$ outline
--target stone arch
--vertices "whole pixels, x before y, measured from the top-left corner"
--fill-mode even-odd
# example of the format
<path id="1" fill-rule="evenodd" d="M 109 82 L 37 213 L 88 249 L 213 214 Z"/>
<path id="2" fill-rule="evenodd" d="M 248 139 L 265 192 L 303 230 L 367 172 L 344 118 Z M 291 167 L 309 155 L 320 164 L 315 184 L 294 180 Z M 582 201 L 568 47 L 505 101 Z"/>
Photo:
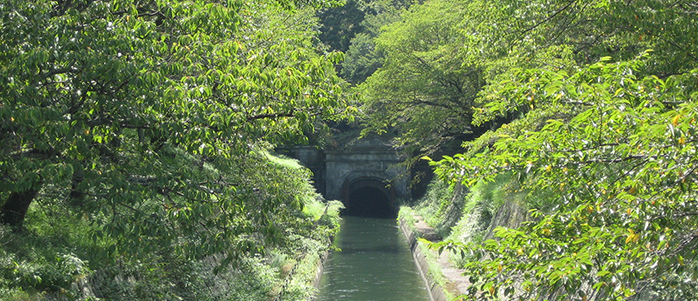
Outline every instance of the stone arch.
<path id="1" fill-rule="evenodd" d="M 341 193 L 341 199 L 346 207 L 342 214 L 369 217 L 377 217 L 394 218 L 397 212 L 396 195 L 395 189 L 392 185 L 388 185 L 386 179 L 388 179 L 387 175 L 370 175 L 358 173 L 346 178 L 342 186 Z"/>
<path id="2" fill-rule="evenodd" d="M 327 149 L 320 149 L 312 147 L 294 147 L 283 149 L 281 151 L 299 160 L 313 171 L 315 187 L 327 200 L 341 200 L 345 202 L 351 202 L 352 193 L 361 190 L 371 191 L 380 196 L 386 196 L 389 205 L 396 211 L 398 200 L 407 200 L 411 198 L 406 166 L 400 163 L 404 162 L 405 157 L 391 145 L 389 137 L 371 136 L 359 139 L 356 135 L 350 135 L 337 140 L 335 145 Z M 389 180 L 390 185 L 385 187 Z"/>

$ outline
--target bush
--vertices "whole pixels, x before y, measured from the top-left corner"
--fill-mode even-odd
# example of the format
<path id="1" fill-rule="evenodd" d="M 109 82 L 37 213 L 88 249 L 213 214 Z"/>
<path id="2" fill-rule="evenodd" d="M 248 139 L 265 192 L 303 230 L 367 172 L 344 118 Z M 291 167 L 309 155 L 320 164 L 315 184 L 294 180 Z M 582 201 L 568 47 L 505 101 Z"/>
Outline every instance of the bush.
<path id="1" fill-rule="evenodd" d="M 262 183 L 277 186 L 268 190 L 280 197 L 292 197 L 302 205 L 296 208 L 286 207 L 289 215 L 275 220 L 274 228 L 284 231 L 268 242 L 262 237 L 252 237 L 261 248 L 239 253 L 240 256 L 226 264 L 226 254 L 217 253 L 199 258 L 189 256 L 183 252 L 176 252 L 167 244 L 153 244 L 150 252 L 130 253 L 114 247 L 118 242 L 106 235 L 95 235 L 101 231 L 98 220 L 105 218 L 99 215 L 87 216 L 63 201 L 66 197 L 45 188 L 30 209 L 22 231 L 15 233 L 0 224 L 0 300 L 240 300 L 295 300 L 308 299 L 313 294 L 312 283 L 320 258 L 331 246 L 331 239 L 339 230 L 339 211 L 342 207 L 341 202 L 324 200 L 315 193 L 308 179 L 308 172 L 294 161 L 263 154 L 268 159 L 265 174 L 292 176 L 282 182 L 283 186 L 277 182 Z M 184 245 L 194 243 L 195 238 L 180 236 L 177 243 Z"/>

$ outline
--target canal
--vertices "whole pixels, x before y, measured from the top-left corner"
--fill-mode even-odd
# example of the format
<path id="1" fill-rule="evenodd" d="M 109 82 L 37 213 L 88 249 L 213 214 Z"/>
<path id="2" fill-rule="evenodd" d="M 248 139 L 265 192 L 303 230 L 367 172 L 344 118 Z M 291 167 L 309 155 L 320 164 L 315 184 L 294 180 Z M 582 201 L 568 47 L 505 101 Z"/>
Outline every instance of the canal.
<path id="1" fill-rule="evenodd" d="M 397 226 L 396 220 L 392 218 L 370 218 L 346 216 L 342 220 L 341 231 L 335 239 L 335 245 L 341 249 L 330 254 L 322 276 L 320 280 L 318 300 L 327 301 L 333 300 L 390 301 L 400 300 L 411 301 L 429 301 L 428 292 L 415 264 L 407 242 Z"/>

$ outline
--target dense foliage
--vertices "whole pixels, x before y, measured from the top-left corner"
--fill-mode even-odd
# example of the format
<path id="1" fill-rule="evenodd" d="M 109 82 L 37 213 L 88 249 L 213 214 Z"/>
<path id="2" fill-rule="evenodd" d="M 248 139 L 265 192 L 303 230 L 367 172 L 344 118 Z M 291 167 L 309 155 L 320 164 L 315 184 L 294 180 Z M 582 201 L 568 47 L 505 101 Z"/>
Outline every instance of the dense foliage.
<path id="1" fill-rule="evenodd" d="M 340 6 L 325 8 L 318 12 L 322 27 L 320 28 L 321 32 L 318 38 L 322 40 L 330 49 L 344 52 L 348 49 L 350 41 L 356 33 L 362 31 L 361 23 L 366 13 L 366 9 L 363 4 L 363 1 L 347 0 Z"/>
<path id="2" fill-rule="evenodd" d="M 367 124 L 374 131 L 397 130 L 400 142 L 425 152 L 474 129 L 492 129 L 472 141 L 462 144 L 466 152 L 434 163 L 441 180 L 473 186 L 482 181 L 491 181 L 505 175 L 512 178 L 512 194 L 527 193 L 525 206 L 531 209 L 531 220 L 520 228 L 499 228 L 494 240 L 458 247 L 473 256 L 466 266 L 473 284 L 469 298 L 488 299 L 503 297 L 517 299 L 601 300 L 635 298 L 679 299 L 695 298 L 696 234 L 695 172 L 697 72 L 698 21 L 695 1 L 508 1 L 456 1 L 434 0 L 410 6 L 398 21 L 383 27 L 375 42 L 385 54 L 383 65 L 358 88 L 367 97 L 362 111 L 368 115 Z"/>
<path id="3" fill-rule="evenodd" d="M 0 0 L 0 174 L 0 222 L 13 231 L 13 238 L 37 236 L 35 228 L 46 228 L 31 219 L 38 211 L 66 215 L 87 225 L 74 230 L 95 243 L 95 250 L 114 260 L 166 253 L 173 258 L 203 260 L 216 254 L 219 266 L 244 262 L 248 256 L 291 243 L 290 228 L 311 229 L 301 222 L 304 204 L 316 197 L 304 169 L 280 166 L 268 151 L 278 142 L 303 141 L 303 134 L 324 119 L 340 118 L 344 109 L 341 81 L 333 71 L 342 54 L 323 52 L 316 42 L 318 24 L 314 12 L 333 1 L 169 1 L 165 0 L 71 1 L 34 1 Z M 39 280 L 13 282 L 21 289 L 34 285 L 41 290 L 60 290 L 65 285 L 41 286 Z M 4 268 L 22 261 L 10 260 Z M 51 217 L 35 221 L 51 221 Z"/>
<path id="4" fill-rule="evenodd" d="M 364 110 L 367 115 L 366 122 L 370 130 L 381 132 L 396 126 L 400 132 L 398 139 L 401 145 L 406 145 L 414 149 L 427 150 L 470 131 L 470 119 L 474 99 L 483 83 L 482 75 L 477 64 L 464 61 L 456 55 L 459 48 L 457 24 L 461 21 L 461 6 L 446 2 L 429 2 L 403 13 L 400 21 L 392 23 L 382 28 L 383 32 L 375 39 L 377 49 L 386 53 L 383 65 L 362 84 L 360 91 L 366 95 Z"/>
<path id="5" fill-rule="evenodd" d="M 283 228 L 284 240 L 274 246 L 266 244 L 265 252 L 240 256 L 232 266 L 221 266 L 226 254 L 220 253 L 196 259 L 186 256 L 168 246 L 150 248 L 150 252 L 129 256 L 105 252 L 115 241 L 109 237 L 95 239 L 90 235 L 102 227 L 83 217 L 80 210 L 56 201 L 55 192 L 43 191 L 36 201 L 42 206 L 33 206 L 28 213 L 26 227 L 21 233 L 13 233 L 7 226 L 0 226 L 0 300 L 271 300 L 305 300 L 313 295 L 312 285 L 319 261 L 330 246 L 330 239 L 338 230 L 338 214 L 342 204 L 333 200 L 327 204 L 313 194 L 302 200 L 305 209 L 293 213 L 294 218 L 278 221 L 277 227 Z M 272 160 L 263 168 L 277 170 L 290 177 L 307 181 L 305 170 L 293 161 L 269 156 Z M 311 185 L 307 182 L 292 187 L 295 191 L 309 190 Z M 182 243 L 196 243 L 196 237 L 181 237 Z M 285 178 L 279 177 L 277 181 L 284 182 Z"/>
<path id="6" fill-rule="evenodd" d="M 698 240 L 696 234 L 695 121 L 698 72 L 692 72 L 662 80 L 656 77 L 637 78 L 632 74 L 637 62 L 611 64 L 599 63 L 571 76 L 555 72 L 529 70 L 537 79 L 524 75 L 521 82 L 513 84 L 520 91 L 541 91 L 535 109 L 529 110 L 526 116 L 470 144 L 470 152 L 442 161 L 439 170 L 443 176 L 472 182 L 504 172 L 513 172 L 530 197 L 545 196 L 546 202 L 534 207 L 533 221 L 519 229 L 499 229 L 496 236 L 500 239 L 475 248 L 475 258 L 485 255 L 486 261 L 474 260 L 468 267 L 482 282 L 482 289 L 495 295 L 501 290 L 527 299 L 545 292 L 559 298 L 601 299 L 629 297 L 655 286 L 672 286 L 672 293 L 682 294 L 678 286 L 692 293 L 698 271 L 693 261 Z M 454 172 L 460 174 L 454 177 L 446 175 Z M 524 291 L 514 291 L 521 285 Z"/>
<path id="7" fill-rule="evenodd" d="M 232 242 L 243 233 L 271 233 L 274 219 L 285 215 L 278 208 L 299 208 L 301 195 L 289 198 L 281 195 L 285 186 L 270 185 L 271 191 L 256 191 L 274 175 L 259 174 L 258 164 L 266 160 L 259 151 L 269 147 L 262 140 L 272 142 L 300 132 L 310 119 L 337 112 L 341 90 L 333 73 L 331 57 L 317 54 L 312 43 L 314 21 L 300 11 L 286 12 L 273 3 L 246 4 L 233 2 L 215 3 L 154 1 L 150 2 L 124 1 L 54 2 L 4 1 L 2 41 L 2 125 L 2 160 L 3 222 L 19 227 L 28 206 L 42 187 L 63 187 L 71 204 L 83 208 L 105 226 L 106 234 L 118 237 L 150 237 L 170 244 L 177 235 L 197 235 L 204 241 Z M 218 250 L 240 250 L 220 244 Z M 181 168 L 188 164 L 197 164 L 199 169 Z M 194 225 L 205 225 L 205 231 Z"/>
<path id="8" fill-rule="evenodd" d="M 377 47 L 375 39 L 380 35 L 382 27 L 400 20 L 402 11 L 411 5 L 411 1 L 395 0 L 377 0 L 375 1 L 367 1 L 364 5 L 366 12 L 361 23 L 361 30 L 354 34 L 346 51 L 346 56 L 342 64 L 341 74 L 349 82 L 355 84 L 359 84 L 363 82 L 379 68 L 383 65 L 385 53 Z"/>
<path id="9" fill-rule="evenodd" d="M 670 2 L 664 1 L 635 1 L 628 3 L 613 1 L 540 1 L 528 2 L 506 1 L 460 1 L 434 0 L 404 9 L 400 18 L 381 28 L 379 36 L 374 39 L 377 51 L 381 53 L 381 67 L 367 79 L 360 90 L 366 96 L 363 111 L 367 114 L 366 123 L 369 130 L 380 132 L 390 129 L 397 129 L 402 145 L 427 152 L 453 139 L 470 139 L 470 131 L 479 136 L 481 131 L 492 128 L 517 117 L 517 113 L 501 116 L 497 119 L 473 120 L 473 107 L 479 107 L 488 100 L 480 92 L 483 88 L 506 80 L 515 69 L 544 67 L 574 72 L 575 66 L 587 66 L 596 62 L 602 57 L 611 56 L 617 61 L 630 60 L 649 48 L 656 51 L 642 71 L 662 77 L 690 70 L 697 57 L 693 46 L 696 38 L 691 29 L 695 28 L 694 5 L 689 1 Z M 355 57 L 350 46 L 350 59 L 360 67 L 376 55 L 376 51 Z M 357 49 L 367 44 L 357 37 Z M 346 64 L 343 70 L 352 70 Z"/>

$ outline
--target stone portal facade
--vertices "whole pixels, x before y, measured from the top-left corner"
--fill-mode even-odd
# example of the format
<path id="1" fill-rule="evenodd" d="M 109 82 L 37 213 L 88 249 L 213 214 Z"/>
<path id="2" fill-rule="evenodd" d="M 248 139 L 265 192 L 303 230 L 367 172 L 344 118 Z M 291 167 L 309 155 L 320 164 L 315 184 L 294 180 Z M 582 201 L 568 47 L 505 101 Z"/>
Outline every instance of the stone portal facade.
<path id="1" fill-rule="evenodd" d="M 343 201 L 349 208 L 351 202 L 350 195 L 355 191 L 368 188 L 382 192 L 388 199 L 392 208 L 397 206 L 396 199 L 410 199 L 409 180 L 408 172 L 403 164 L 405 158 L 389 144 L 389 139 L 374 136 L 361 139 L 347 138 L 343 141 L 337 140 L 338 147 L 330 150 L 322 150 L 312 147 L 296 147 L 279 151 L 297 159 L 313 171 L 316 189 L 324 195 L 326 199 L 334 199 Z"/>

